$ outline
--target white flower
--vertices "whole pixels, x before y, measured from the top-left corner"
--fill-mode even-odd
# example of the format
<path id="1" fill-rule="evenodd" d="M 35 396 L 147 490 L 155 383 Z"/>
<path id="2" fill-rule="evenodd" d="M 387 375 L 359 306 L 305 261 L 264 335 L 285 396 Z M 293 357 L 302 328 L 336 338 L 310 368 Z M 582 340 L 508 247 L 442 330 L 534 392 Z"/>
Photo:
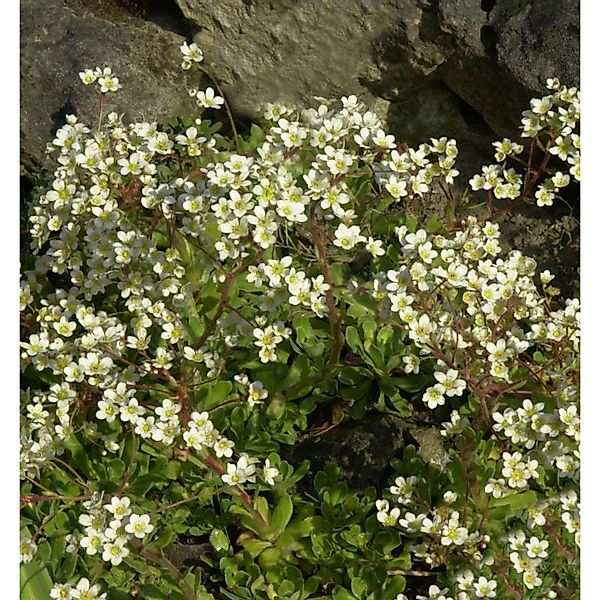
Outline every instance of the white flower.
<path id="1" fill-rule="evenodd" d="M 139 405 L 137 399 L 131 398 L 127 404 L 120 407 L 120 417 L 123 422 L 131 422 L 132 424 L 136 424 L 141 416 L 145 413 L 145 408 Z"/>
<path id="2" fill-rule="evenodd" d="M 160 420 L 165 421 L 173 420 L 173 419 L 177 420 L 177 414 L 180 412 L 181 406 L 169 399 L 162 400 L 162 406 L 155 409 L 155 413 L 159 416 Z"/>
<path id="3" fill-rule="evenodd" d="M 112 565 L 116 566 L 120 564 L 124 558 L 129 555 L 129 549 L 124 546 L 124 542 L 118 538 L 113 542 L 105 543 L 102 558 L 104 561 L 111 562 Z"/>
<path id="4" fill-rule="evenodd" d="M 195 95 L 199 105 L 205 108 L 212 108 L 217 109 L 221 107 L 224 103 L 224 99 L 220 96 L 216 96 L 213 88 L 209 87 L 204 91 L 200 91 Z"/>
<path id="5" fill-rule="evenodd" d="M 241 454 L 237 464 L 229 463 L 227 466 L 227 472 L 221 476 L 223 481 L 227 484 L 233 486 L 239 485 L 245 483 L 246 481 L 255 482 L 255 467 L 253 463 L 257 462 L 256 459 L 252 459 L 246 454 Z"/>
<path id="6" fill-rule="evenodd" d="M 96 82 L 97 78 L 97 75 L 93 70 L 89 69 L 85 69 L 84 71 L 79 73 L 79 76 L 84 84 L 87 85 L 91 84 Z"/>
<path id="7" fill-rule="evenodd" d="M 81 547 L 85 549 L 87 554 L 91 556 L 95 555 L 96 553 L 100 551 L 105 540 L 104 533 L 93 528 L 94 527 L 90 527 L 86 529 L 86 535 L 81 538 L 80 543 Z"/>
<path id="8" fill-rule="evenodd" d="M 385 188 L 390 194 L 393 198 L 398 199 L 408 195 L 407 186 L 406 181 L 400 180 L 394 175 L 389 177 L 388 181 L 385 185 Z"/>
<path id="9" fill-rule="evenodd" d="M 98 409 L 99 409 L 96 413 L 96 417 L 100 420 L 105 420 L 109 423 L 111 423 L 115 420 L 119 410 L 113 402 L 107 402 L 101 399 L 98 403 Z"/>
<path id="10" fill-rule="evenodd" d="M 262 401 L 268 397 L 268 392 L 260 381 L 256 381 L 249 384 L 248 395 L 248 403 L 252 406 L 262 403 Z"/>
<path id="11" fill-rule="evenodd" d="M 489 580 L 484 577 L 479 577 L 478 581 L 473 584 L 474 589 L 476 597 L 481 598 L 492 598 L 496 596 L 495 590 L 497 586 L 497 582 L 493 580 Z"/>
<path id="12" fill-rule="evenodd" d="M 418 374 L 420 369 L 420 360 L 418 356 L 412 355 L 407 355 L 402 357 L 404 365 L 404 369 L 405 373 L 409 374 L 411 373 Z"/>
<path id="13" fill-rule="evenodd" d="M 35 553 L 37 549 L 37 544 L 29 537 L 21 535 L 20 546 L 20 562 L 26 564 L 32 560 Z"/>
<path id="14" fill-rule="evenodd" d="M 124 496 L 121 499 L 115 496 L 111 498 L 111 503 L 103 506 L 109 512 L 114 515 L 115 518 L 120 520 L 127 516 L 132 512 L 130 506 L 131 502 L 129 498 Z"/>
<path id="15" fill-rule="evenodd" d="M 542 584 L 542 579 L 538 576 L 536 571 L 523 571 L 523 582 L 528 589 L 532 589 L 538 587 Z"/>
<path id="16" fill-rule="evenodd" d="M 213 448 L 217 457 L 220 458 L 224 456 L 229 458 L 233 455 L 234 442 L 222 436 L 218 441 L 215 442 Z"/>
<path id="17" fill-rule="evenodd" d="M 341 223 L 335 231 L 335 239 L 333 244 L 346 250 L 352 249 L 358 243 L 366 241 L 366 238 L 360 234 L 360 227 L 356 225 L 349 227 L 342 223 Z"/>
<path id="18" fill-rule="evenodd" d="M 91 585 L 89 580 L 86 578 L 82 578 L 78 583 L 75 589 L 71 589 L 71 596 L 69 597 L 79 600 L 102 600 L 106 598 L 106 594 L 99 595 L 100 589 L 99 584 Z"/>
<path id="19" fill-rule="evenodd" d="M 525 545 L 527 550 L 527 555 L 532 558 L 545 558 L 549 555 L 547 551 L 549 546 L 549 542 L 545 540 L 540 540 L 536 537 L 532 537 Z"/>
<path id="20" fill-rule="evenodd" d="M 422 401 L 432 410 L 439 406 L 445 405 L 445 398 L 444 396 L 445 390 L 443 386 L 439 384 L 434 385 L 436 386 L 428 387 L 425 393 L 422 398 Z"/>
<path id="21" fill-rule="evenodd" d="M 146 514 L 142 515 L 132 514 L 129 517 L 129 522 L 125 527 L 125 531 L 140 539 L 142 539 L 155 528 L 150 522 L 150 516 Z"/>
<path id="22" fill-rule="evenodd" d="M 365 249 L 374 257 L 382 256 L 385 254 L 385 250 L 382 248 L 383 242 L 380 240 L 376 240 L 370 236 L 365 244 Z"/>
<path id="23" fill-rule="evenodd" d="M 442 529 L 441 545 L 448 546 L 452 544 L 461 545 L 467 541 L 468 536 L 468 532 L 467 528 L 459 526 L 459 521 L 456 519 L 451 519 Z"/>
<path id="24" fill-rule="evenodd" d="M 378 511 L 377 516 L 377 520 L 386 526 L 392 527 L 396 525 L 400 516 L 400 509 L 396 507 L 390 511 L 389 504 L 387 500 L 377 500 L 376 504 Z"/>
<path id="25" fill-rule="evenodd" d="M 191 68 L 192 62 L 200 63 L 203 59 L 203 54 L 200 48 L 194 43 L 188 45 L 186 41 L 180 46 L 180 50 L 183 55 L 182 68 L 187 70 Z"/>
<path id="26" fill-rule="evenodd" d="M 449 369 L 446 373 L 438 372 L 433 373 L 435 378 L 444 389 L 444 394 L 449 397 L 462 395 L 463 392 L 466 387 L 466 382 L 458 377 L 458 372 L 453 369 Z"/>
<path id="27" fill-rule="evenodd" d="M 72 588 L 70 584 L 65 584 L 55 583 L 50 592 L 50 598 L 57 600 L 69 600 L 73 597 L 72 592 Z"/>
<path id="28" fill-rule="evenodd" d="M 264 480 L 270 485 L 274 485 L 274 479 L 279 476 L 279 471 L 276 467 L 272 466 L 269 459 L 267 458 L 264 463 L 263 474 Z"/>

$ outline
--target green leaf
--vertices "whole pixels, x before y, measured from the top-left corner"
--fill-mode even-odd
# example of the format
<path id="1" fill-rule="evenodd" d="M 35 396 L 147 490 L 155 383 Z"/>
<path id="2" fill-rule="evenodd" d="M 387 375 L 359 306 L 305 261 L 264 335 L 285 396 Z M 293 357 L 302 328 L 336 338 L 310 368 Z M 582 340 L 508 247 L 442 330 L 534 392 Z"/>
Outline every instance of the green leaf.
<path id="1" fill-rule="evenodd" d="M 355 352 L 360 354 L 364 354 L 361 340 L 359 334 L 357 330 L 354 326 L 351 326 L 346 329 L 346 340 L 351 349 Z"/>
<path id="2" fill-rule="evenodd" d="M 161 483 L 165 481 L 164 475 L 160 474 L 148 474 L 136 478 L 135 482 L 130 484 L 130 489 L 132 493 L 139 496 L 143 496 L 157 483 Z"/>
<path id="3" fill-rule="evenodd" d="M 320 492 L 324 488 L 326 488 L 326 486 L 334 484 L 337 480 L 339 475 L 339 469 L 335 463 L 330 462 L 325 466 L 323 470 L 318 472 L 315 476 L 314 481 L 314 485 L 317 492 Z"/>
<path id="4" fill-rule="evenodd" d="M 380 548 L 383 554 L 389 554 L 396 548 L 401 544 L 400 536 L 396 533 L 392 533 L 392 531 L 381 531 L 377 533 L 374 539 L 374 545 Z"/>
<path id="5" fill-rule="evenodd" d="M 403 576 L 399 575 L 395 575 L 387 580 L 386 585 L 381 596 L 381 600 L 394 600 L 397 596 L 399 594 L 403 592 L 406 586 L 406 580 Z"/>
<path id="6" fill-rule="evenodd" d="M 412 393 L 417 392 L 425 388 L 431 381 L 431 377 L 427 375 L 412 375 L 410 376 L 402 376 L 393 378 L 394 383 L 401 389 Z"/>
<path id="7" fill-rule="evenodd" d="M 454 485 L 453 489 L 460 497 L 464 498 L 466 494 L 467 485 L 463 463 L 460 456 L 456 456 L 450 465 L 449 470 L 451 479 Z"/>
<path id="8" fill-rule="evenodd" d="M 199 316 L 203 316 L 207 314 L 213 310 L 219 303 L 220 299 L 217 295 L 207 295 L 203 296 L 201 308 L 197 311 Z"/>
<path id="9" fill-rule="evenodd" d="M 333 600 L 357 600 L 357 597 L 344 588 L 336 588 L 333 592 L 332 596 Z"/>
<path id="10" fill-rule="evenodd" d="M 258 511 L 261 515 L 267 524 L 270 522 L 270 512 L 268 502 L 266 498 L 261 496 L 256 499 L 256 507 Z"/>
<path id="11" fill-rule="evenodd" d="M 438 214 L 433 214 L 427 221 L 424 228 L 428 233 L 437 233 L 443 229 L 443 225 L 440 220 Z"/>
<path id="12" fill-rule="evenodd" d="M 22 600 L 48 600 L 53 584 L 51 577 L 45 565 L 41 564 L 34 558 L 29 563 L 20 565 L 20 581 L 21 583 L 20 596 Z"/>
<path id="13" fill-rule="evenodd" d="M 299 406 L 299 410 L 300 414 L 307 415 L 313 412 L 316 407 L 316 400 L 312 397 L 303 399 Z"/>
<path id="14" fill-rule="evenodd" d="M 387 346 L 391 344 L 394 338 L 395 334 L 394 328 L 391 325 L 387 324 L 380 328 L 377 334 L 377 345 L 381 350 L 385 350 Z"/>
<path id="15" fill-rule="evenodd" d="M 307 355 L 314 359 L 322 356 L 325 346 L 323 342 L 317 342 L 305 348 Z"/>
<path id="16" fill-rule="evenodd" d="M 131 600 L 131 595 L 124 589 L 118 589 L 110 588 L 110 600 Z M 156 598 L 156 596 L 144 596 L 147 598 Z"/>
<path id="17" fill-rule="evenodd" d="M 379 349 L 375 347 L 370 347 L 368 354 L 369 357 L 376 368 L 381 371 L 383 370 L 385 363 L 383 355 Z"/>
<path id="18" fill-rule="evenodd" d="M 352 301 L 347 311 L 347 315 L 353 318 L 358 319 L 366 316 L 371 315 L 376 311 L 376 306 L 375 301 L 368 297 L 363 297 L 370 301 L 369 307 L 365 306 L 366 301 L 358 301 L 358 297 L 353 299 L 357 301 Z"/>
<path id="19" fill-rule="evenodd" d="M 182 462 L 175 460 L 170 460 L 167 464 L 164 473 L 167 478 L 172 480 L 176 480 L 179 476 L 182 466 Z"/>
<path id="20" fill-rule="evenodd" d="M 374 383 L 370 380 L 366 380 L 351 387 L 345 388 L 341 390 L 341 395 L 343 399 L 347 400 L 351 400 L 355 402 L 367 397 Z"/>
<path id="21" fill-rule="evenodd" d="M 394 371 L 402 362 L 402 356 L 397 354 L 391 356 L 386 365 L 384 370 L 388 373 L 390 373 Z M 387 350 L 386 353 L 387 355 Z"/>
<path id="22" fill-rule="evenodd" d="M 294 584 L 288 580 L 283 580 L 279 586 L 277 592 L 280 597 L 284 598 L 289 597 L 294 592 L 295 588 Z"/>
<path id="23" fill-rule="evenodd" d="M 315 338 L 315 334 L 309 319 L 306 315 L 301 317 L 298 317 L 293 320 L 293 327 L 296 332 L 296 336 L 299 344 L 303 346 L 307 343 L 311 343 Z"/>
<path id="24" fill-rule="evenodd" d="M 286 493 L 282 493 L 273 511 L 270 524 L 271 533 L 277 537 L 279 537 L 289 523 L 293 513 L 293 503 L 290 496 Z"/>
<path id="25" fill-rule="evenodd" d="M 161 592 L 159 588 L 151 584 L 147 584 L 142 587 L 142 598 L 149 600 L 166 600 L 167 596 Z"/>
<path id="26" fill-rule="evenodd" d="M 71 578 L 74 575 L 77 565 L 78 554 L 67 554 L 66 556 L 65 554 L 59 569 L 58 569 L 56 573 L 56 581 L 65 581 Z"/>
<path id="27" fill-rule="evenodd" d="M 349 270 L 347 265 L 338 262 L 330 265 L 330 276 L 332 281 L 334 285 L 339 286 L 345 286 L 348 280 L 348 272 Z"/>
<path id="28" fill-rule="evenodd" d="M 109 463 L 107 470 L 108 477 L 113 481 L 120 481 L 123 474 L 125 470 L 125 463 L 121 459 L 115 458 Z"/>
<path id="29" fill-rule="evenodd" d="M 504 507 L 510 507 L 512 510 L 517 511 L 527 509 L 536 504 L 537 500 L 537 495 L 534 491 L 530 490 L 525 492 L 512 494 L 498 498 L 493 499 L 490 504 L 491 508 Z"/>
<path id="30" fill-rule="evenodd" d="M 410 233 L 414 233 L 417 231 L 418 225 L 418 221 L 414 216 L 410 215 L 411 216 L 407 216 L 405 220 L 405 224 L 407 228 Z"/>
<path id="31" fill-rule="evenodd" d="M 364 593 L 367 589 L 367 585 L 363 579 L 359 577 L 353 577 L 351 581 L 351 589 L 353 594 L 358 598 L 362 597 Z"/>
<path id="32" fill-rule="evenodd" d="M 90 478 L 96 478 L 97 474 L 89 460 L 88 455 L 79 440 L 75 434 L 72 434 L 64 440 L 64 445 L 71 455 L 73 463 L 78 469 Z"/>
<path id="33" fill-rule="evenodd" d="M 203 330 L 200 319 L 196 317 L 189 317 L 187 320 L 185 319 L 182 320 L 182 324 L 186 334 L 187 339 L 191 344 L 195 344 L 198 339 L 200 339 Z"/>
<path id="34" fill-rule="evenodd" d="M 346 366 L 341 369 L 338 378 L 343 385 L 355 385 L 363 381 L 368 378 L 371 378 L 372 376 L 369 370 L 362 367 L 354 366 L 350 367 Z"/>
<path id="35" fill-rule="evenodd" d="M 71 530 L 69 517 L 64 511 L 58 514 L 46 525 L 45 530 L 46 534 L 50 537 L 58 536 L 62 537 L 62 535 L 70 532 Z"/>
<path id="36" fill-rule="evenodd" d="M 253 538 L 251 539 L 243 540 L 241 543 L 246 551 L 248 551 L 253 558 L 257 557 L 267 548 L 272 546 L 272 543 L 268 541 Z"/>
<path id="37" fill-rule="evenodd" d="M 374 341 L 378 326 L 377 322 L 372 318 L 363 318 L 360 323 L 363 330 L 364 336 L 363 344 L 366 351 L 369 352 Z"/>
<path id="38" fill-rule="evenodd" d="M 309 371 L 310 363 L 307 356 L 301 355 L 294 361 L 289 369 L 288 373 L 282 384 L 281 389 L 285 390 L 290 387 L 295 385 L 303 379 L 307 378 Z"/>
<path id="39" fill-rule="evenodd" d="M 294 471 L 290 476 L 286 478 L 284 484 L 276 484 L 282 488 L 280 489 L 286 489 L 297 483 L 299 481 L 308 473 L 310 466 L 310 461 L 305 459 Z M 285 485 L 285 488 L 282 486 Z"/>
<path id="40" fill-rule="evenodd" d="M 197 395 L 197 401 L 201 410 L 207 410 L 215 407 L 224 402 L 230 395 L 233 389 L 233 384 L 229 381 L 218 381 L 201 388 Z"/>
<path id="41" fill-rule="evenodd" d="M 64 535 L 62 535 L 51 539 L 50 544 L 52 551 L 52 558 L 57 561 L 60 562 L 63 558 L 65 554 L 66 543 Z"/>
<path id="42" fill-rule="evenodd" d="M 229 539 L 227 535 L 223 530 L 219 529 L 213 529 L 210 535 L 209 539 L 211 544 L 215 550 L 219 553 L 227 553 L 230 548 L 230 544 Z"/>

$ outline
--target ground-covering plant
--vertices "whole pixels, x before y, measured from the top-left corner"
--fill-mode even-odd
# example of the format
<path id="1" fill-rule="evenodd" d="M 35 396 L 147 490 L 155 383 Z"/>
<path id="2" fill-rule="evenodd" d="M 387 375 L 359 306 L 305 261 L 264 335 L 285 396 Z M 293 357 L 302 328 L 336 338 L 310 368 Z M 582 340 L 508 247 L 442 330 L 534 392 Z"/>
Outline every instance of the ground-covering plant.
<path id="1" fill-rule="evenodd" d="M 456 198 L 451 186 L 458 175 L 456 141 L 441 137 L 411 149 L 384 131 L 380 119 L 351 96 L 303 110 L 283 103 L 268 104 L 248 135 L 239 135 L 218 86 L 189 91 L 198 101 L 198 115 L 178 118 L 162 130 L 156 123 L 126 123 L 109 109 L 111 96 L 121 85 L 109 67 L 81 72 L 82 83 L 99 87 L 100 111 L 94 127 L 70 115 L 48 147 L 48 162 L 35 192 L 30 218 L 31 256 L 25 251 L 22 283 L 21 556 L 22 598 L 177 598 L 385 600 L 503 598 L 573 598 L 578 588 L 579 499 L 579 301 L 560 299 L 549 271 L 537 274 L 535 260 L 500 244 L 499 216 L 525 202 L 547 207 L 579 179 L 579 91 L 549 79 L 549 95 L 533 101 L 523 117 L 521 144 L 505 139 L 495 144 L 495 161 L 470 180 L 471 192 Z M 280 457 L 284 446 L 378 410 L 410 423 L 414 418 L 442 431 L 447 455 L 436 464 L 425 462 L 411 444 L 392 463 L 395 474 L 388 490 L 351 490 L 331 464 L 314 477 L 314 494 L 299 491 L 309 463 L 293 466 Z M 427 199 L 435 189 L 447 196 L 446 213 L 419 224 L 403 210 L 406 197 Z M 169 550 L 178 542 L 201 547 L 196 566 L 177 565 Z M 203 69 L 201 49 L 184 43 L 182 67 Z M 206 117 L 224 106 L 232 135 L 218 134 L 222 124 Z M 425 580 L 428 593 L 405 590 L 407 578 Z M 491 214 L 469 213 L 468 204 L 481 198 Z M 320 425 L 314 415 L 330 413 Z"/>

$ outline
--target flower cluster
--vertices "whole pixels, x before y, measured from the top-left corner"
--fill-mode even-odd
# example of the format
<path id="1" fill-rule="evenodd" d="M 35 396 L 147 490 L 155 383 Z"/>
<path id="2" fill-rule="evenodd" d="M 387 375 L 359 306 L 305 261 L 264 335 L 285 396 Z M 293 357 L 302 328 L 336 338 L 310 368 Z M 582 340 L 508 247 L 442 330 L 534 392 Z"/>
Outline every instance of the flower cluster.
<path id="1" fill-rule="evenodd" d="M 457 499 L 456 494 L 450 491 L 445 496 L 445 503 L 440 507 L 434 509 L 429 513 L 405 511 L 403 514 L 399 507 L 390 508 L 388 500 L 377 500 L 377 519 L 386 526 L 398 526 L 408 536 L 417 537 L 422 543 L 411 546 L 413 553 L 433 566 L 439 566 L 443 562 L 444 548 L 451 546 L 466 557 L 469 562 L 474 561 L 482 566 L 489 563 L 489 554 L 485 555 L 478 549 L 481 543 L 490 539 L 476 530 L 469 532 L 467 527 L 461 526 L 461 519 L 458 512 L 449 508 Z M 409 501 L 404 500 L 403 504 L 413 504 Z M 425 534 L 427 542 L 420 534 Z"/>
<path id="2" fill-rule="evenodd" d="M 238 499 L 244 516 L 268 513 L 244 488 L 260 491 L 280 478 L 279 459 L 253 457 L 271 437 L 258 431 L 252 446 L 244 447 L 243 428 L 269 421 L 287 390 L 266 378 L 280 366 L 290 371 L 291 389 L 340 374 L 342 348 L 359 311 L 372 312 L 374 328 L 396 335 L 401 350 L 375 372 L 382 391 L 410 379 L 415 411 L 442 425 L 444 440 L 454 446 L 451 473 L 441 499 L 423 495 L 424 476 L 405 472 L 376 504 L 376 520 L 385 527 L 398 527 L 413 556 L 434 568 L 446 564 L 445 587 L 431 586 L 426 599 L 467 600 L 514 592 L 511 581 L 552 599 L 554 582 L 545 560 L 555 549 L 570 557 L 579 543 L 579 412 L 578 407 L 579 301 L 571 298 L 557 309 L 550 271 L 537 275 L 535 261 L 516 250 L 502 251 L 498 224 L 469 217 L 445 229 L 420 228 L 405 218 L 382 228 L 375 215 L 396 216 L 403 198 L 426 198 L 437 184 L 446 192 L 457 176 L 457 142 L 442 136 L 412 149 L 384 131 L 382 121 L 353 95 L 304 110 L 282 103 L 266 104 L 252 143 L 235 136 L 231 143 L 217 136 L 204 111 L 226 105 L 215 89 L 189 90 L 199 106 L 196 119 L 161 130 L 156 122 L 127 124 L 113 111 L 102 121 L 105 93 L 121 88 L 110 67 L 81 72 L 83 83 L 100 85 L 101 121 L 95 130 L 70 115 L 48 147 L 47 183 L 39 189 L 30 213 L 32 257 L 26 259 L 21 283 L 22 369 L 33 384 L 22 392 L 21 478 L 30 486 L 45 487 L 45 472 L 67 468 L 81 486 L 87 483 L 66 461 L 76 456 L 80 441 L 113 456 L 116 472 L 123 463 L 123 481 L 110 488 L 110 504 L 85 503 L 77 519 L 85 531 L 71 536 L 69 547 L 117 568 L 154 528 L 149 514 L 135 514 L 125 491 L 135 462 L 125 469 L 123 454 L 136 452 L 181 465 L 186 462 L 211 470 L 213 489 Z M 470 180 L 472 188 L 515 203 L 534 194 L 539 206 L 550 205 L 560 189 L 579 179 L 579 92 L 551 81 L 552 95 L 533 101 L 523 120 L 523 136 L 545 147 L 541 167 L 528 164 L 524 175 L 505 163 L 522 155 L 524 146 L 507 139 L 494 143 L 496 161 Z M 98 585 L 85 579 L 54 585 L 52 598 L 104 598 Z M 329 360 L 320 356 L 324 342 L 302 344 L 299 324 L 308 318 L 329 332 Z M 508 538 L 501 538 L 486 517 L 514 502 Z M 183 69 L 199 66 L 204 56 L 196 44 L 182 44 Z M 20 551 L 23 564 L 32 560 L 40 541 L 23 532 Z M 481 479 L 461 492 L 456 467 L 468 478 L 472 463 Z M 195 491 L 172 505 L 198 498 L 199 475 L 186 473 Z M 281 521 L 298 511 L 286 506 L 272 512 Z M 562 171 L 548 168 L 551 159 L 569 164 Z M 254 550 L 264 541 L 239 537 Z M 559 496 L 549 482 L 556 480 L 566 488 Z"/>
<path id="3" fill-rule="evenodd" d="M 202 50 L 195 43 L 189 44 L 185 42 L 180 46 L 180 50 L 183 56 L 181 67 L 185 70 L 188 70 L 192 67 L 193 63 L 200 63 L 203 61 L 204 57 Z"/>
<path id="4" fill-rule="evenodd" d="M 91 69 L 85 69 L 83 72 L 79 73 L 79 77 L 85 85 L 90 85 L 96 83 L 99 87 L 101 93 L 115 92 L 122 88 L 118 78 L 114 76 L 110 67 L 98 67 L 93 70 Z"/>
<path id="5" fill-rule="evenodd" d="M 218 458 L 224 457 L 229 458 L 233 453 L 234 443 L 219 433 L 210 419 L 208 412 L 204 411 L 201 413 L 194 411 L 190 416 L 187 429 L 183 434 L 183 438 L 188 447 L 198 450 L 205 448 L 212 448 Z"/>
<path id="6" fill-rule="evenodd" d="M 416 492 L 422 481 L 417 477 L 398 477 L 389 491 L 391 498 L 376 501 L 377 519 L 387 527 L 397 527 L 412 541 L 412 554 L 435 567 L 447 561 L 451 549 L 457 570 L 469 563 L 478 571 L 456 572 L 457 598 L 495 597 L 497 585 L 509 587 L 511 578 L 519 578 L 526 589 L 553 596 L 546 559 L 550 541 L 544 539 L 543 527 L 550 527 L 579 545 L 579 513 L 577 492 L 579 469 L 578 363 L 580 326 L 579 301 L 568 298 L 563 309 L 552 309 L 547 285 L 553 276 L 544 271 L 538 289 L 535 261 L 514 250 L 505 255 L 498 241 L 498 225 L 469 218 L 454 235 L 428 234 L 423 228 L 410 233 L 405 226 L 396 230 L 402 251 L 397 268 L 377 273 L 365 290 L 378 304 L 381 318 L 403 331 L 412 348 L 403 361 L 405 373 L 428 371 L 435 383 L 426 388 L 420 399 L 431 411 L 451 402 L 450 422 L 444 423 L 443 436 L 459 440 L 466 430 L 475 436 L 480 418 L 494 431 L 499 461 L 487 456 L 478 459 L 489 476 L 481 492 L 487 506 L 511 501 L 528 489 L 532 500 L 515 525 L 526 523 L 531 536 L 517 548 L 490 537 L 485 528 L 485 512 L 468 520 L 454 508 L 458 496 L 452 491 L 447 492 L 442 505 L 423 510 L 423 501 Z M 561 481 L 570 491 L 559 498 L 549 479 Z M 491 565 L 506 574 L 500 583 L 490 579 Z M 473 400 L 484 407 L 488 412 L 473 411 Z M 534 382 L 539 388 L 536 401 L 529 387 Z M 573 553 L 558 540 L 560 552 Z M 544 499 L 532 490 L 546 489 Z"/>
<path id="7" fill-rule="evenodd" d="M 580 182 L 580 137 L 578 131 L 580 116 L 580 94 L 578 88 L 568 88 L 555 79 L 548 79 L 547 86 L 553 93 L 538 99 L 531 99 L 531 110 L 524 112 L 521 127 L 523 138 L 533 138 L 532 145 L 541 137 L 545 138 L 544 147 L 545 154 L 541 164 L 545 167 L 553 156 L 565 165 L 561 169 L 556 169 L 543 182 L 539 182 L 542 169 L 538 172 L 533 169 L 529 170 L 524 178 L 513 168 L 506 165 L 509 158 L 518 163 L 528 164 L 521 157 L 524 152 L 524 145 L 516 143 L 507 138 L 493 144 L 495 149 L 495 159 L 499 164 L 484 166 L 481 174 L 477 174 L 469 181 L 473 191 L 488 190 L 495 198 L 513 200 L 534 194 L 537 206 L 551 206 L 561 189 L 569 185 L 571 177 Z"/>
<path id="8" fill-rule="evenodd" d="M 85 577 L 79 580 L 75 586 L 68 583 L 63 584 L 59 583 L 55 584 L 50 592 L 50 598 L 58 600 L 104 600 L 108 597 L 106 593 L 100 593 L 101 589 L 98 584 L 93 584 Z"/>
<path id="9" fill-rule="evenodd" d="M 476 582 L 471 571 L 466 571 L 457 577 L 459 591 L 456 600 L 467 600 L 470 598 L 495 598 L 496 594 L 497 582 L 493 579 L 489 579 L 480 576 Z M 454 596 L 447 595 L 449 588 L 440 589 L 437 585 L 431 585 L 428 590 L 428 596 L 417 595 L 415 600 L 455 600 Z M 399 594 L 395 600 L 408 600 L 408 597 L 404 594 Z M 469 595 L 471 591 L 473 595 Z"/>
<path id="10" fill-rule="evenodd" d="M 84 534 L 80 539 L 79 544 L 85 551 L 87 555 L 101 554 L 103 560 L 117 566 L 130 552 L 126 545 L 131 536 L 143 540 L 147 534 L 153 531 L 154 527 L 150 522 L 150 516 L 146 514 L 137 514 L 132 511 L 130 499 L 125 496 L 118 497 L 114 496 L 109 504 L 98 507 L 90 506 L 90 512 L 79 516 L 79 522 L 84 528 Z"/>

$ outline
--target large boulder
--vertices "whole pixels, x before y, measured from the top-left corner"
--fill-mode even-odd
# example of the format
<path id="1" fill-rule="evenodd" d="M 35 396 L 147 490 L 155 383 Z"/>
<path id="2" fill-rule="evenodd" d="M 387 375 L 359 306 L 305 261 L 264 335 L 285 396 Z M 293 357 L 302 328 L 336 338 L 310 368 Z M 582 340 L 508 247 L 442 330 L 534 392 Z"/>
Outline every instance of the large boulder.
<path id="1" fill-rule="evenodd" d="M 345 3 L 334 0 L 148 0 L 21 0 L 22 141 L 23 161 L 27 166 L 40 161 L 44 145 L 69 112 L 76 112 L 93 121 L 98 105 L 93 93 L 81 85 L 76 74 L 84 68 L 110 64 L 125 87 L 111 99 L 112 108 L 129 116 L 156 120 L 193 109 L 186 89 L 199 83 L 179 68 L 179 47 L 185 36 L 203 47 L 207 67 L 220 83 L 237 115 L 254 118 L 258 104 L 279 99 L 308 104 L 314 96 L 332 97 L 355 94 L 388 117 L 390 130 L 412 144 L 434 135 L 449 135 L 484 148 L 494 136 L 516 134 L 515 125 L 532 94 L 544 93 L 545 78 L 556 75 L 569 85 L 579 84 L 579 0 L 353 0 Z"/>
<path id="2" fill-rule="evenodd" d="M 22 164 L 28 171 L 41 163 L 46 143 L 53 139 L 56 129 L 64 124 L 66 114 L 76 114 L 87 124 L 95 126 L 98 120 L 99 102 L 95 90 L 82 84 L 78 74 L 86 68 L 110 66 L 124 88 L 108 97 L 105 110 L 113 110 L 131 119 L 161 120 L 181 112 L 190 112 L 194 106 L 186 90 L 192 79 L 179 68 L 181 60 L 178 47 L 185 38 L 152 22 L 133 16 L 126 11 L 103 1 L 21 0 L 21 136 Z"/>
<path id="3" fill-rule="evenodd" d="M 205 66 L 219 83 L 236 116 L 252 120 L 260 104 L 281 99 L 307 105 L 315 96 L 332 97 L 355 94 L 386 120 L 388 129 L 404 142 L 415 145 L 433 136 L 448 135 L 459 140 L 458 187 L 464 189 L 470 176 L 490 157 L 490 142 L 503 136 L 518 137 L 520 114 L 532 96 L 544 94 L 547 77 L 559 77 L 564 84 L 579 85 L 579 0 L 218 0 L 21 0 L 21 162 L 27 175 L 42 162 L 44 148 L 68 113 L 77 113 L 87 124 L 96 124 L 99 102 L 94 90 L 82 85 L 77 74 L 85 68 L 110 65 L 125 87 L 109 97 L 107 109 L 125 113 L 125 118 L 164 121 L 173 116 L 195 111 L 187 89 L 200 86 L 199 75 L 181 70 L 179 47 L 184 39 L 197 42 L 205 53 Z M 541 265 L 552 269 L 556 256 L 560 256 L 568 290 L 578 263 L 577 231 L 566 207 L 541 214 L 506 216 L 511 242 L 539 257 Z M 568 231 L 553 236 L 548 252 L 535 251 L 545 243 L 535 229 L 549 219 L 563 218 Z M 440 196 L 406 208 L 420 215 L 437 209 L 446 201 Z"/>

